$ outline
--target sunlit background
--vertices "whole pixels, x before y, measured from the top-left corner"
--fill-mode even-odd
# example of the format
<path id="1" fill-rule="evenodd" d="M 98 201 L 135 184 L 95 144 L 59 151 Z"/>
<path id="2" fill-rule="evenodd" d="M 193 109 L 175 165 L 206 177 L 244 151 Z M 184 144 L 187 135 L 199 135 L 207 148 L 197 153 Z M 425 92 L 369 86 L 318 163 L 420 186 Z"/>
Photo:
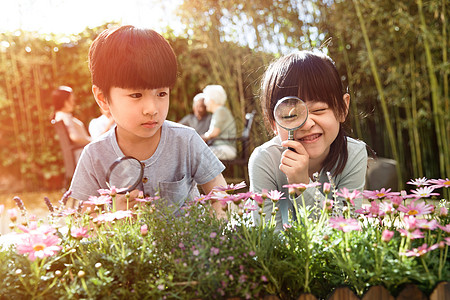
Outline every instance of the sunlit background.
<path id="1" fill-rule="evenodd" d="M 162 0 L 160 1 L 150 0 L 40 0 L 0 0 L 0 31 L 13 31 L 19 29 L 44 33 L 72 34 L 81 32 L 87 27 L 95 27 L 113 21 L 123 25 L 134 25 L 140 27 L 152 28 L 159 31 L 168 26 L 174 30 L 179 32 L 181 24 L 175 14 L 176 7 L 180 4 L 180 0 Z"/>

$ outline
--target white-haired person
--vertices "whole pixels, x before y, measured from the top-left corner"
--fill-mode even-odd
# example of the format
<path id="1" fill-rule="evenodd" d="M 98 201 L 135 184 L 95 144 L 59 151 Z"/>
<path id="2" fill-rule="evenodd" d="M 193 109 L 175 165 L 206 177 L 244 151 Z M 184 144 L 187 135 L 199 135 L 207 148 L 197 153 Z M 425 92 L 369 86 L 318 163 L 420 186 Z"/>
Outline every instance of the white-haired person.
<path id="1" fill-rule="evenodd" d="M 220 159 L 224 160 L 235 159 L 237 152 L 235 142 L 233 141 L 225 140 L 227 139 L 236 137 L 236 127 L 235 120 L 229 109 L 225 106 L 227 99 L 227 95 L 224 89 L 221 85 L 208 85 L 203 89 L 203 93 L 205 96 L 205 103 L 207 111 L 212 113 L 212 117 L 209 129 L 202 137 L 204 141 L 208 143 L 214 154 Z"/>
<path id="2" fill-rule="evenodd" d="M 193 113 L 187 115 L 181 119 L 178 123 L 194 128 L 199 135 L 203 135 L 208 131 L 210 124 L 212 115 L 206 110 L 205 100 L 205 96 L 202 92 L 198 94 L 193 97 Z"/>

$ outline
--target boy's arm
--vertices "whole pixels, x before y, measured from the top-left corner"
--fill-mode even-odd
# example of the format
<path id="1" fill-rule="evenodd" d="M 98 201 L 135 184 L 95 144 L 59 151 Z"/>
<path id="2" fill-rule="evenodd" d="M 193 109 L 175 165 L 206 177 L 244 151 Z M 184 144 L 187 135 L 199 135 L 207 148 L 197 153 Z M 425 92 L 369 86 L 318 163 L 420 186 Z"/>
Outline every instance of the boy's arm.
<path id="1" fill-rule="evenodd" d="M 210 181 L 202 185 L 201 186 L 204 193 L 206 194 L 210 193 L 213 189 L 214 187 L 221 186 L 226 186 L 227 184 L 222 174 L 220 174 Z M 227 218 L 226 213 L 222 208 L 221 203 L 217 201 L 216 201 L 212 203 L 212 207 L 214 210 L 218 219 Z"/>

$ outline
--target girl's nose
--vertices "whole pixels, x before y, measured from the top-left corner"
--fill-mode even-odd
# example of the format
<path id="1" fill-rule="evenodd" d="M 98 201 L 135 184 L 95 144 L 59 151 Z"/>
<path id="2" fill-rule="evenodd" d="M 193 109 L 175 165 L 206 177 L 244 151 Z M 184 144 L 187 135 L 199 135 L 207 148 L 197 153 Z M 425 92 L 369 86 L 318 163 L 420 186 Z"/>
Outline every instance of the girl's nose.
<path id="1" fill-rule="evenodd" d="M 308 117 L 304 124 L 300 129 L 301 130 L 307 131 L 311 129 L 315 124 L 315 121 L 310 117 L 312 116 L 308 116 Z"/>

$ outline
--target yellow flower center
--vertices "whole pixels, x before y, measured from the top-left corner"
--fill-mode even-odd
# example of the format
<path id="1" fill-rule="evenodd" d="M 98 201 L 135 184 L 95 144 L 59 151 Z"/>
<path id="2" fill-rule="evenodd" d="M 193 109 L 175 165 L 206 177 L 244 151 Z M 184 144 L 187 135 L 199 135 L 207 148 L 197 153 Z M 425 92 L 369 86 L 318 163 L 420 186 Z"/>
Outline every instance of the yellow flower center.
<path id="1" fill-rule="evenodd" d="M 377 193 L 376 196 L 380 198 L 385 197 L 386 194 L 384 193 Z"/>
<path id="2" fill-rule="evenodd" d="M 408 210 L 408 215 L 414 215 L 418 214 L 418 211 L 416 210 L 410 210 L 409 212 Z"/>
<path id="3" fill-rule="evenodd" d="M 446 186 L 450 186 L 450 179 L 449 181 L 445 181 L 444 184 Z"/>
<path id="4" fill-rule="evenodd" d="M 45 245 L 43 244 L 36 244 L 33 246 L 33 250 L 36 251 L 40 251 L 45 249 Z"/>

